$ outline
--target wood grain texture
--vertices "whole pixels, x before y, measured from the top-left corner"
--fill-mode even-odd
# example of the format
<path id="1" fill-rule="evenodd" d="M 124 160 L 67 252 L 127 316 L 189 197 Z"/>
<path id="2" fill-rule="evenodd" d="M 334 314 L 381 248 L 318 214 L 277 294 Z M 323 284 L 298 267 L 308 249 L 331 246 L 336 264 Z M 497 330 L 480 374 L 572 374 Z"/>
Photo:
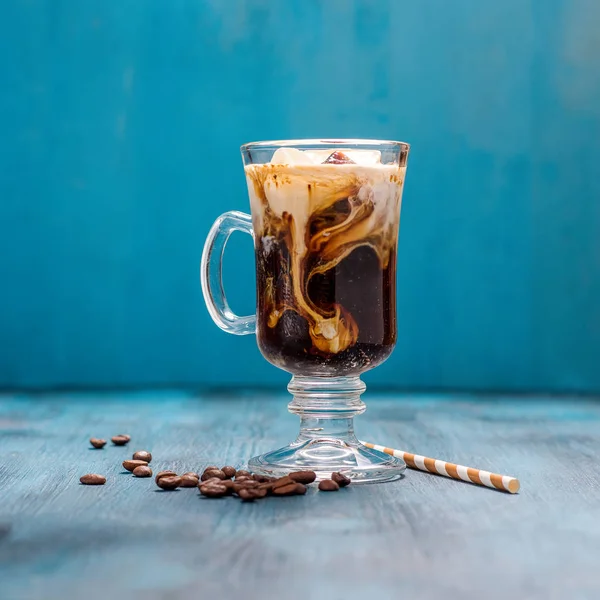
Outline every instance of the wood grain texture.
<path id="1" fill-rule="evenodd" d="M 261 394 L 195 396 L 174 391 L 119 395 L 84 394 L 0 397 L 0 599 L 106 598 L 119 597 L 148 599 L 209 597 L 280 598 L 466 599 L 473 598 L 597 598 L 600 593 L 600 403 L 593 399 L 514 398 L 445 396 L 366 396 L 368 412 L 356 422 L 360 438 L 519 477 L 523 488 L 516 497 L 411 470 L 397 483 L 351 487 L 332 495 L 311 491 L 304 497 L 267 500 L 257 504 L 202 499 L 195 490 L 159 492 L 151 479 L 135 479 L 120 466 L 138 448 L 153 452 L 152 469 L 199 470 L 209 463 L 242 465 L 250 456 L 288 442 L 297 430 L 297 419 L 286 413 L 287 397 Z M 109 437 L 117 433 L 130 433 L 133 441 L 125 448 L 89 449 L 89 436 Z M 108 480 L 104 487 L 81 486 L 78 477 L 87 472 L 104 473 Z"/>

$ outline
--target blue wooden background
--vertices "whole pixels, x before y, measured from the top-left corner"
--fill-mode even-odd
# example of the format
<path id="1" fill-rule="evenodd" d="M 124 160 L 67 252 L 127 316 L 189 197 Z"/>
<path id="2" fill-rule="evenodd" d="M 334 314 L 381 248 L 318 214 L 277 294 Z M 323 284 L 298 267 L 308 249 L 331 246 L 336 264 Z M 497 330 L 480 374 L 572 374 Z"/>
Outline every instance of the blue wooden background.
<path id="1" fill-rule="evenodd" d="M 251 338 L 230 337 L 214 328 L 202 304 L 197 265 L 209 225 L 224 209 L 248 209 L 238 146 L 259 139 L 320 136 L 400 138 L 412 143 L 399 248 L 399 342 L 394 356 L 366 379 L 370 383 L 407 388 L 600 391 L 600 3 L 595 0 L 433 0 L 418 2 L 395 0 L 188 0 L 14 0 L 3 3 L 0 41 L 0 386 L 203 384 L 282 384 L 287 378 L 264 362 Z M 253 309 L 253 262 L 250 239 L 235 239 L 227 258 L 226 282 L 234 307 L 245 313 Z"/>

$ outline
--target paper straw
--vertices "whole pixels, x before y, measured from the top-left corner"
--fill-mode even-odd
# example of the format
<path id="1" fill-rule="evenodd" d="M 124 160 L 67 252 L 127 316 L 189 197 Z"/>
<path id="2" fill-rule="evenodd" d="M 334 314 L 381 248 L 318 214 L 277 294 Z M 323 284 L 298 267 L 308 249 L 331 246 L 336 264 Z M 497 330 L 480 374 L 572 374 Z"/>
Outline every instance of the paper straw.
<path id="1" fill-rule="evenodd" d="M 520 483 L 518 479 L 513 477 L 491 473 L 487 471 L 468 467 L 403 451 L 397 450 L 363 441 L 360 442 L 367 447 L 403 459 L 408 467 L 435 474 L 484 486 L 514 494 L 520 490 Z"/>

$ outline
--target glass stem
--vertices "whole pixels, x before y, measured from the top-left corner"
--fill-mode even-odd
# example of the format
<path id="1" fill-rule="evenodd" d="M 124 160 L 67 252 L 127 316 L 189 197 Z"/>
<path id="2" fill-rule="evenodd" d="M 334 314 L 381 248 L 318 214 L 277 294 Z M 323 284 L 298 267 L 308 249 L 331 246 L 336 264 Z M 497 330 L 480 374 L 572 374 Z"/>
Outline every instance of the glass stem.
<path id="1" fill-rule="evenodd" d="M 304 443 L 312 441 L 319 442 L 329 440 L 341 445 L 349 444 L 356 445 L 358 441 L 354 433 L 353 419 L 364 412 L 366 408 L 361 399 L 361 394 L 366 390 L 366 386 L 358 376 L 333 378 L 307 377 L 294 376 L 288 386 L 288 391 L 293 395 L 293 399 L 288 406 L 290 412 L 299 415 L 301 419 L 300 432 L 295 443 Z"/>

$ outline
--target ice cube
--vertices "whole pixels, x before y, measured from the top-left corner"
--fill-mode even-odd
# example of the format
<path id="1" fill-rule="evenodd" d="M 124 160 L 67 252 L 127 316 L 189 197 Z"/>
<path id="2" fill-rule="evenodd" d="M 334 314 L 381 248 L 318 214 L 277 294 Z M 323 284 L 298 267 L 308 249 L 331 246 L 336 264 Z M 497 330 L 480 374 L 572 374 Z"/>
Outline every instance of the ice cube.
<path id="1" fill-rule="evenodd" d="M 376 165 L 381 163 L 381 152 L 378 150 L 367 150 L 362 149 L 358 150 L 344 150 L 344 153 L 357 164 L 365 166 Z"/>
<path id="2" fill-rule="evenodd" d="M 281 147 L 276 150 L 271 159 L 271 164 L 300 165 L 304 165 L 323 164 L 335 151 L 340 151 L 344 154 L 356 164 L 366 166 L 377 165 L 381 163 L 381 152 L 377 150 L 353 149 L 341 149 L 336 148 L 308 150 L 304 151 L 295 148 Z"/>
<path id="3" fill-rule="evenodd" d="M 276 150 L 272 157 L 270 162 L 271 164 L 290 165 L 310 165 L 315 164 L 315 161 L 306 153 L 300 150 L 293 148 L 281 147 Z"/>
<path id="4" fill-rule="evenodd" d="M 381 160 L 381 152 L 377 150 L 351 149 L 342 148 L 341 151 L 350 159 L 357 164 L 365 166 L 376 165 L 380 164 Z M 335 152 L 340 150 L 335 148 L 329 148 L 322 150 L 308 150 L 304 153 L 310 156 L 315 164 L 322 164 Z"/>
<path id="5" fill-rule="evenodd" d="M 334 151 L 324 162 L 324 164 L 357 164 L 351 158 L 344 153 L 340 151 Z"/>
<path id="6" fill-rule="evenodd" d="M 320 164 L 324 162 L 336 149 L 327 149 L 325 150 L 305 150 L 305 154 L 311 157 L 311 158 L 315 164 Z"/>

